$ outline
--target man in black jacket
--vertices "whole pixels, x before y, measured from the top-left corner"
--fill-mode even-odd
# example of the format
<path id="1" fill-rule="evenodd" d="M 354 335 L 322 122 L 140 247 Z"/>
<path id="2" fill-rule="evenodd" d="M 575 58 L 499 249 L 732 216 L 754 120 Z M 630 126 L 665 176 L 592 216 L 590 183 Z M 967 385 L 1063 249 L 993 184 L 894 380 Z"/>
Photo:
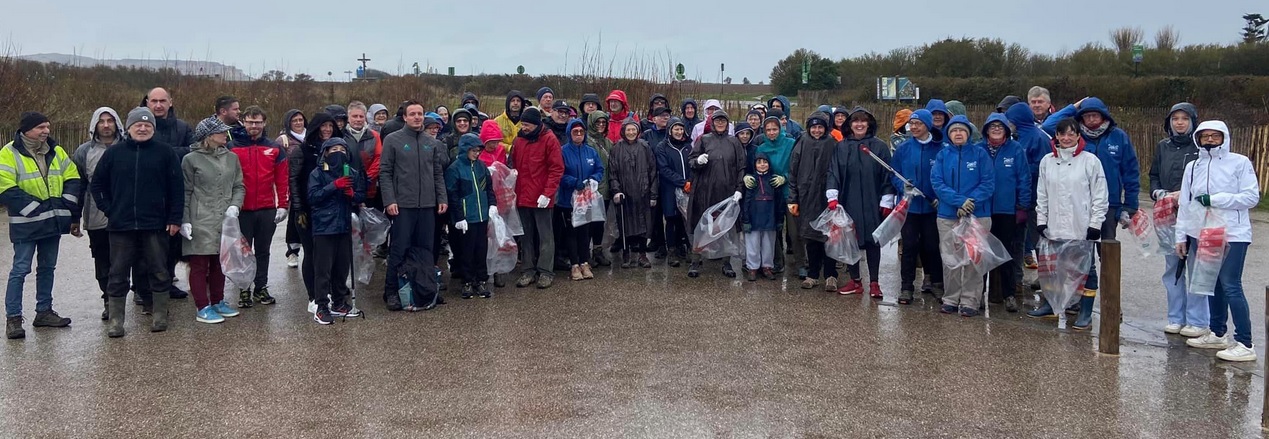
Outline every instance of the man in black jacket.
<path id="1" fill-rule="evenodd" d="M 138 107 L 129 112 L 125 126 L 129 136 L 127 140 L 108 149 L 100 159 L 91 182 L 91 196 L 108 218 L 107 230 L 110 234 L 111 264 L 108 285 L 108 334 L 111 338 L 124 336 L 125 300 L 129 284 L 129 275 L 136 269 L 138 283 L 147 281 L 151 291 L 161 291 L 171 285 L 172 279 L 164 264 L 168 255 L 168 242 L 179 230 L 183 214 L 184 182 L 177 156 L 171 147 L 155 139 L 155 116 L 148 108 Z M 161 332 L 167 330 L 168 310 L 168 295 L 155 294 L 151 332 Z"/>
<path id="2" fill-rule="evenodd" d="M 177 118 L 173 100 L 169 92 L 161 87 L 155 87 L 143 98 L 141 107 L 147 107 L 154 116 L 153 139 L 174 149 L 177 154 L 176 172 L 180 173 L 180 160 L 193 142 L 192 130 L 186 122 Z M 171 281 L 167 287 L 157 291 L 168 291 L 171 299 L 185 299 L 189 294 L 175 285 L 175 268 L 181 255 L 181 244 L 182 238 L 173 236 L 169 241 L 169 248 L 165 265 Z M 149 308 L 152 294 L 146 282 L 138 282 L 135 286 L 137 302 Z M 138 273 L 134 273 L 134 277 L 140 277 Z M 218 110 L 221 102 L 217 102 Z"/>

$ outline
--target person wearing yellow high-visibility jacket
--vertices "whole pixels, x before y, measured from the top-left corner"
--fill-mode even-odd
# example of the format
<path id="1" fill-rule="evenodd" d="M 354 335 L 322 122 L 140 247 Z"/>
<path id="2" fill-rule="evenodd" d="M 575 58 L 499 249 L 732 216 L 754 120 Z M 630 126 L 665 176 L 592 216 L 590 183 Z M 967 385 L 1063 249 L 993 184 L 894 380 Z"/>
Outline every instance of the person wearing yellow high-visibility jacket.
<path id="1" fill-rule="evenodd" d="M 33 322 L 34 327 L 67 327 L 72 320 L 59 316 L 52 308 L 52 290 L 61 234 L 69 233 L 77 237 L 82 236 L 79 226 L 81 211 L 79 206 L 82 181 L 77 169 L 64 149 L 49 137 L 50 125 L 48 118 L 37 112 L 22 113 L 19 129 L 13 140 L 0 149 L 0 196 L 9 216 L 9 232 L 14 255 L 5 295 L 6 335 L 9 339 L 24 338 L 22 307 L 22 292 L 25 278 L 31 271 L 33 259 L 37 262 L 36 317 Z"/>

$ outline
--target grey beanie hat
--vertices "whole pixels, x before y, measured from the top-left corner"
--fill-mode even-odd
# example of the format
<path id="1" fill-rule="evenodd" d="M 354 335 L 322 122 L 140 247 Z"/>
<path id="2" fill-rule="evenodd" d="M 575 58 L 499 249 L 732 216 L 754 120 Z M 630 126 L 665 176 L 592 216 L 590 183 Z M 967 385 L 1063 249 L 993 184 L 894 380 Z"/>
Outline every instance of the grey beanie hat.
<path id="1" fill-rule="evenodd" d="M 152 124 L 150 125 L 155 125 L 155 115 L 146 107 L 137 107 L 129 111 L 125 126 L 125 130 L 129 129 L 133 124 L 142 122 Z"/>

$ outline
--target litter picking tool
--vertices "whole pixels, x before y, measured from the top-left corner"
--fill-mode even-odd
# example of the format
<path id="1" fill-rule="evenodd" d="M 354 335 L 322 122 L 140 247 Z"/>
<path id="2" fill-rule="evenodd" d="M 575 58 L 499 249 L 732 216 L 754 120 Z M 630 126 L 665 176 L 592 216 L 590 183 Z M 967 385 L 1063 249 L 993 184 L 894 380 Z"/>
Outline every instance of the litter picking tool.
<path id="1" fill-rule="evenodd" d="M 870 157 L 886 169 L 894 174 L 898 178 L 906 184 L 913 187 L 916 194 L 922 197 L 928 198 L 919 188 L 904 177 L 887 163 L 866 147 L 861 147 L 861 150 L 868 154 Z"/>

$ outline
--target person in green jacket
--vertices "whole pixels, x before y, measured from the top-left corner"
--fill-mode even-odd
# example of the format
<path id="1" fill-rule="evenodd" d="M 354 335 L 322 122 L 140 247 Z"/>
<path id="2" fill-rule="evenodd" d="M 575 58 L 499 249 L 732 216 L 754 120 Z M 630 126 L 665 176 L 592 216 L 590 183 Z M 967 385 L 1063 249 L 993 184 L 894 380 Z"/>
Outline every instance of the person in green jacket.
<path id="1" fill-rule="evenodd" d="M 184 213 L 180 233 L 185 239 L 182 246 L 182 254 L 187 258 L 189 266 L 188 280 L 197 311 L 195 321 L 212 324 L 223 322 L 224 318 L 240 315 L 224 300 L 225 278 L 219 259 L 223 221 L 227 218 L 237 218 L 245 197 L 242 168 L 237 155 L 227 149 L 229 126 L 214 117 L 205 119 L 196 126 L 193 136 L 196 142 L 190 146 L 190 153 L 183 158 L 181 166 L 184 179 Z"/>
<path id="2" fill-rule="evenodd" d="M 463 282 L 461 293 L 463 299 L 470 299 L 475 293 L 487 299 L 493 296 L 486 283 L 489 274 L 487 267 L 487 242 L 488 224 L 490 217 L 498 213 L 490 172 L 480 160 L 482 145 L 479 136 L 473 133 L 461 135 L 458 145 L 458 154 L 446 171 L 444 177 L 449 203 L 453 207 L 450 217 L 453 227 L 460 232 L 450 242 L 456 261 L 457 275 Z"/>

